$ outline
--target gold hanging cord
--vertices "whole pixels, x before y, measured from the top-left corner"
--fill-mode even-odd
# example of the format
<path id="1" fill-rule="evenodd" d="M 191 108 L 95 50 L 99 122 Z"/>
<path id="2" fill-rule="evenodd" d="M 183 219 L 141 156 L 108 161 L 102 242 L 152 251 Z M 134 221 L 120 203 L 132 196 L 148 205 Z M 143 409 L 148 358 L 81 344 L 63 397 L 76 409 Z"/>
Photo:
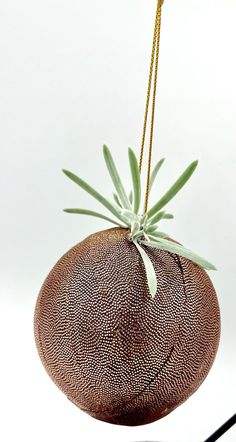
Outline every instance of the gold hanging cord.
<path id="1" fill-rule="evenodd" d="M 147 181 L 146 184 L 145 207 L 145 214 L 148 208 L 149 193 L 150 183 L 151 168 L 152 156 L 153 138 L 154 124 L 155 112 L 156 98 L 157 84 L 158 68 L 159 54 L 160 40 L 161 22 L 161 18 L 162 6 L 165 0 L 157 0 L 157 8 L 155 22 L 153 42 L 152 48 L 150 68 L 149 74 L 147 95 L 144 120 L 141 149 L 140 155 L 139 168 L 140 174 L 142 169 L 145 141 L 146 135 L 148 114 L 150 101 L 151 90 L 153 75 L 154 70 L 154 83 L 153 90 L 152 109 L 151 118 L 150 137 L 148 159 Z"/>

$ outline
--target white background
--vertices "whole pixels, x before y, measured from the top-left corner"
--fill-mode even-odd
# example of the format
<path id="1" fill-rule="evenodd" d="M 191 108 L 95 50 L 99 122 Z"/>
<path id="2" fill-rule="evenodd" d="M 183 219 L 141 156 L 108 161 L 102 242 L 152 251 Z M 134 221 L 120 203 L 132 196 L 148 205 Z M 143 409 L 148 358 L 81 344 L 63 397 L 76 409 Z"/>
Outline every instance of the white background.
<path id="1" fill-rule="evenodd" d="M 1 183 L 1 260 L 0 264 L 1 316 L 1 415 L 0 437 L 3 442 L 123 441 L 201 442 L 235 412 L 235 284 L 235 174 L 236 152 L 235 116 L 236 94 L 235 82 L 236 0 L 164 0 L 163 13 L 157 112 L 154 148 L 154 161 L 164 155 L 167 159 L 156 190 L 157 198 L 193 159 L 200 158 L 200 164 L 191 181 L 169 206 L 176 219 L 164 227 L 175 238 L 214 263 L 220 271 L 211 274 L 220 302 L 222 318 L 222 338 L 216 361 L 206 381 L 189 400 L 166 418 L 150 425 L 134 428 L 114 426 L 92 419 L 70 403 L 48 377 L 42 366 L 35 348 L 33 333 L 33 313 L 38 292 L 45 277 L 60 256 L 90 233 L 109 227 L 105 222 L 62 213 L 62 207 L 99 208 L 85 193 L 70 182 L 61 172 L 62 167 L 70 169 L 110 196 L 109 186 L 101 149 L 104 142 L 109 145 L 128 185 L 127 146 L 139 151 L 156 0 L 39 0 L 0 0 L 0 47 Z M 236 432 L 234 428 L 220 440 L 236 441 Z"/>

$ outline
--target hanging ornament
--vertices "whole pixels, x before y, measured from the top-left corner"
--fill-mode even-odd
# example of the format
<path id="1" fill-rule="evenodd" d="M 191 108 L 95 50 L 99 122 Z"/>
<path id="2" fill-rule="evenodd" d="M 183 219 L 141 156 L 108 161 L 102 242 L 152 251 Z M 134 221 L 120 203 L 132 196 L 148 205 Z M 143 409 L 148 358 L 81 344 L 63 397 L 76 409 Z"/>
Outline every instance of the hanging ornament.
<path id="1" fill-rule="evenodd" d="M 50 377 L 75 405 L 95 418 L 114 424 L 135 426 L 150 423 L 167 415 L 196 391 L 207 375 L 213 363 L 218 348 L 220 333 L 220 314 L 216 293 L 206 270 L 215 270 L 214 265 L 187 249 L 160 230 L 159 225 L 163 219 L 171 220 L 174 216 L 166 211 L 166 206 L 182 188 L 196 169 L 198 161 L 192 162 L 170 188 L 152 207 L 148 208 L 149 197 L 164 159 L 151 168 L 160 37 L 162 1 L 158 0 L 157 6 L 141 149 L 139 163 L 133 150 L 128 150 L 132 187 L 130 193 L 125 189 L 110 150 L 104 144 L 103 153 L 108 171 L 114 187 L 113 200 L 107 199 L 85 181 L 70 171 L 63 170 L 66 176 L 99 202 L 111 215 L 78 208 L 64 210 L 69 213 L 92 216 L 106 220 L 116 226 L 89 236 L 66 253 L 56 264 L 47 277 L 39 294 L 35 310 L 34 325 L 36 344 L 42 362 Z M 141 176 L 152 82 L 153 86 L 147 180 L 145 192 L 141 188 Z"/>

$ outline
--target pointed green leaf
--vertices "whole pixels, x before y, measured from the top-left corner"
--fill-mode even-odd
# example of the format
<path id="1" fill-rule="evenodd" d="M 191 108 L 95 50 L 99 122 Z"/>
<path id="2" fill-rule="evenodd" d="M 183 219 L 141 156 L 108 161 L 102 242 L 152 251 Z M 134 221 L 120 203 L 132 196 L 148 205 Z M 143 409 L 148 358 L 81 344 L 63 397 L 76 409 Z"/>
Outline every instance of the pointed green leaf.
<path id="1" fill-rule="evenodd" d="M 122 225 L 116 221 L 104 215 L 94 211 L 84 209 L 76 208 L 67 209 L 64 209 L 64 212 L 72 214 L 79 214 L 91 216 L 103 219 L 112 223 L 118 226 L 123 227 L 127 227 L 123 225 Z"/>
<path id="2" fill-rule="evenodd" d="M 149 190 L 150 192 L 152 188 L 155 181 L 157 175 L 159 171 L 165 160 L 165 158 L 162 158 L 162 159 L 158 161 L 158 162 L 153 169 L 150 177 L 150 186 Z"/>
<path id="3" fill-rule="evenodd" d="M 79 177 L 71 172 L 67 170 L 63 169 L 63 173 L 69 178 L 97 200 L 119 219 L 123 222 L 124 222 L 123 218 L 113 204 L 99 193 L 87 183 Z"/>
<path id="4" fill-rule="evenodd" d="M 157 240 L 160 238 L 167 238 L 169 235 L 167 233 L 159 231 L 154 231 L 156 232 L 148 233 L 148 236 L 151 241 L 152 240 L 156 241 Z"/>
<path id="5" fill-rule="evenodd" d="M 162 219 L 165 215 L 165 211 L 160 211 L 162 212 L 159 212 L 153 217 L 152 218 L 150 221 L 149 225 L 151 226 L 155 224 Z"/>
<path id="6" fill-rule="evenodd" d="M 113 193 L 113 196 L 114 200 L 119 207 L 122 207 L 118 197 L 117 194 Z"/>
<path id="7" fill-rule="evenodd" d="M 150 293 L 153 299 L 155 297 L 157 289 L 157 285 L 156 274 L 152 263 L 149 257 L 143 248 L 135 241 L 133 241 L 142 258 L 145 268 L 147 279 L 149 290 Z"/>
<path id="8" fill-rule="evenodd" d="M 189 179 L 192 175 L 196 168 L 198 164 L 198 161 L 193 161 L 187 168 L 179 178 L 164 195 L 147 213 L 148 217 L 151 218 L 167 204 L 181 189 Z"/>
<path id="9" fill-rule="evenodd" d="M 103 152 L 105 161 L 110 175 L 116 190 L 120 201 L 123 207 L 130 210 L 131 206 L 129 200 L 127 196 L 116 167 L 113 159 L 109 149 L 105 144 L 103 147 Z"/>
<path id="10" fill-rule="evenodd" d="M 216 270 L 215 266 L 210 263 L 203 258 L 197 255 L 193 252 L 187 249 L 182 246 L 176 244 L 171 241 L 167 240 L 168 239 L 159 238 L 159 239 L 155 241 L 145 242 L 141 242 L 145 245 L 167 251 L 173 253 L 177 254 L 190 260 L 194 262 L 207 270 Z"/>
<path id="11" fill-rule="evenodd" d="M 152 189 L 157 175 L 159 171 L 165 160 L 165 158 L 162 158 L 162 159 L 158 161 L 156 165 L 154 167 L 151 173 L 149 187 L 149 196 L 150 194 Z M 144 213 L 145 211 L 146 201 L 144 204 L 143 211 Z"/>
<path id="12" fill-rule="evenodd" d="M 135 154 L 131 148 L 129 148 L 128 151 L 130 168 L 131 172 L 133 187 L 133 209 L 136 214 L 138 213 L 140 205 L 141 195 L 141 184 L 139 168 L 138 162 L 136 157 Z"/>
<path id="13" fill-rule="evenodd" d="M 145 228 L 145 231 L 148 235 L 151 234 L 157 230 L 158 226 L 156 225 L 151 225 L 147 228 Z"/>
<path id="14" fill-rule="evenodd" d="M 137 235 L 138 233 L 139 235 L 140 227 L 140 223 L 135 220 L 134 219 L 131 223 L 131 237 L 133 237 Z"/>
<path id="15" fill-rule="evenodd" d="M 133 212 L 132 210 L 126 209 L 121 209 L 121 214 L 133 220 L 135 219 L 135 220 L 139 221 L 138 215 Z"/>
<path id="16" fill-rule="evenodd" d="M 148 219 L 146 214 L 142 215 L 140 222 L 142 224 L 146 225 L 147 219 Z"/>
<path id="17" fill-rule="evenodd" d="M 172 219 L 175 217 L 172 214 L 168 213 L 164 212 L 166 211 L 160 211 L 162 212 L 158 212 L 155 216 L 151 218 L 149 225 L 150 227 L 154 225 L 159 221 L 163 219 Z"/>
<path id="18" fill-rule="evenodd" d="M 163 219 L 174 219 L 174 215 L 169 213 L 166 213 L 163 217 Z"/>

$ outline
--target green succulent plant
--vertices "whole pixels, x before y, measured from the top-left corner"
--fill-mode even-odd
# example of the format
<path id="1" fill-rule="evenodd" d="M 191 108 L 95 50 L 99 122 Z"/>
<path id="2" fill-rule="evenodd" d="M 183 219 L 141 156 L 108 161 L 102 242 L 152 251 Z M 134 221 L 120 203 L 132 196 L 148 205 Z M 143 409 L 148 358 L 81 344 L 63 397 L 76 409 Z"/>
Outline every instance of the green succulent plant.
<path id="1" fill-rule="evenodd" d="M 163 209 L 169 202 L 182 188 L 192 175 L 198 165 L 198 161 L 192 162 L 177 180 L 170 188 L 149 210 L 140 212 L 141 202 L 141 180 L 138 163 L 135 153 L 130 147 L 128 150 L 129 162 L 132 180 L 132 191 L 128 194 L 125 189 L 110 151 L 108 147 L 104 144 L 103 149 L 104 159 L 115 189 L 117 193 L 113 193 L 113 200 L 107 199 L 82 179 L 70 171 L 63 169 L 64 174 L 102 204 L 115 218 L 111 218 L 101 213 L 85 209 L 77 208 L 72 208 L 64 209 L 65 212 L 75 214 L 87 215 L 103 219 L 113 224 L 130 230 L 129 238 L 135 245 L 140 254 L 144 264 L 146 273 L 149 291 L 154 298 L 157 290 L 157 283 L 155 271 L 151 260 L 142 246 L 146 246 L 177 254 L 190 260 L 206 270 L 217 270 L 211 263 L 182 246 L 168 239 L 169 235 L 159 230 L 159 222 L 164 219 L 173 219 L 173 215 L 167 212 Z M 156 164 L 151 173 L 149 191 L 150 193 L 158 173 L 165 159 L 163 158 Z"/>

